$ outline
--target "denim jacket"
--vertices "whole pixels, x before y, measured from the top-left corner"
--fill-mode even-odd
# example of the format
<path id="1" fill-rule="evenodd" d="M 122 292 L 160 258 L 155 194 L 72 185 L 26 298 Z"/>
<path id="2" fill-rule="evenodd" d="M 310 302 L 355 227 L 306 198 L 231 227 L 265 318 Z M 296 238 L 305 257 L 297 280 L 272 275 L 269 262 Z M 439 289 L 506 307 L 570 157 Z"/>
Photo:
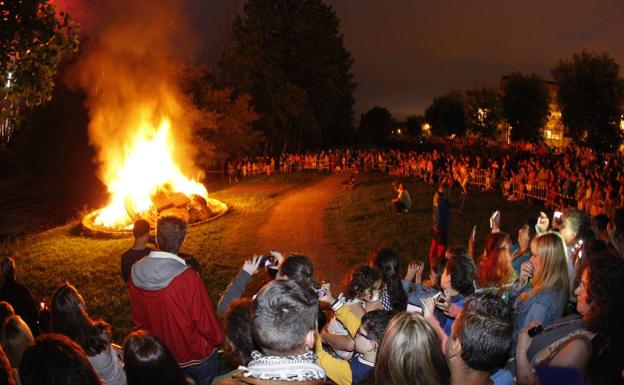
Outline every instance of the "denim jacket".
<path id="1" fill-rule="evenodd" d="M 514 305 L 515 312 L 514 323 L 514 329 L 512 351 L 514 353 L 518 335 L 527 324 L 534 320 L 539 320 L 542 325 L 546 325 L 556 320 L 560 319 L 563 315 L 566 297 L 562 289 L 556 290 L 547 290 L 525 300 L 520 300 L 520 294 L 531 289 L 527 286 L 516 295 L 516 299 Z"/>

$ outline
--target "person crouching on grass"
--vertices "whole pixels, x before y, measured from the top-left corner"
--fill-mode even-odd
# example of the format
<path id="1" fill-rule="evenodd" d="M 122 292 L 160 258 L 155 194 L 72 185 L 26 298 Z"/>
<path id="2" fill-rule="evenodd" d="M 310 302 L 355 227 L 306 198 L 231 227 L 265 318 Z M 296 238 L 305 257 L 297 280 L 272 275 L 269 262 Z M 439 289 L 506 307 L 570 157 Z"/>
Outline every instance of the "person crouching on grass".
<path id="1" fill-rule="evenodd" d="M 344 324 L 350 334 L 354 339 L 354 349 L 355 353 L 348 361 L 334 357 L 323 349 L 321 337 L 317 335 L 315 349 L 319 365 L 324 369 L 329 379 L 339 385 L 345 385 L 358 384 L 372 375 L 379 345 L 387 327 L 395 313 L 388 311 L 376 310 L 365 313 L 360 320 L 342 300 L 333 298 L 329 283 L 322 286 L 326 294 L 319 299 L 329 304 L 335 313 L 337 319 Z"/>

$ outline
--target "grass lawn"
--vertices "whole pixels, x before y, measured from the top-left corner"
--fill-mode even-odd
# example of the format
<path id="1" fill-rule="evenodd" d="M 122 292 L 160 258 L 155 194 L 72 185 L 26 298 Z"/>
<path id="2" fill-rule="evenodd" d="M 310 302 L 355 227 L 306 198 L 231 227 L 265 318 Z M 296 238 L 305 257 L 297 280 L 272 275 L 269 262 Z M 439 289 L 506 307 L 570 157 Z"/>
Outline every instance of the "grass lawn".
<path id="1" fill-rule="evenodd" d="M 57 286 L 66 280 L 75 285 L 85 298 L 91 317 L 107 320 L 113 327 L 114 339 L 119 342 L 133 328 L 127 291 L 118 271 L 120 254 L 131 245 L 132 238 L 112 239 L 88 238 L 80 234 L 75 222 L 43 232 L 29 234 L 21 239 L 0 245 L 1 252 L 15 255 L 19 279 L 28 286 L 36 297 L 50 297 Z M 408 214 L 394 215 L 389 202 L 395 195 L 391 184 L 394 178 L 375 174 L 360 176 L 356 189 L 340 191 L 332 200 L 325 213 L 324 218 L 330 240 L 348 265 L 364 262 L 369 251 L 379 246 L 390 246 L 407 260 L 414 257 L 421 259 L 427 255 L 430 241 L 432 186 L 406 181 L 415 206 Z M 273 207 L 284 194 L 319 180 L 324 175 L 310 172 L 294 174 L 251 178 L 232 188 L 222 181 L 209 186 L 212 196 L 227 203 L 233 209 L 226 216 L 213 222 L 190 228 L 182 251 L 196 256 L 202 265 L 204 281 L 214 301 L 243 264 L 243 260 L 256 252 L 256 231 Z M 494 209 L 502 209 L 502 229 L 515 233 L 528 209 L 527 204 L 510 204 L 497 194 L 475 193 L 468 198 L 461 218 L 453 209 L 451 243 L 465 243 L 473 224 L 477 224 L 477 251 L 479 251 L 489 227 L 487 218 Z"/>
<path id="2" fill-rule="evenodd" d="M 358 177 L 356 188 L 352 190 L 343 190 L 336 195 L 325 212 L 324 217 L 328 236 L 336 249 L 346 261 L 348 265 L 366 263 L 369 251 L 382 247 L 391 247 L 402 257 L 405 269 L 409 259 L 428 260 L 429 250 L 432 234 L 432 199 L 435 191 L 434 186 L 416 182 L 412 179 L 405 180 L 407 189 L 412 199 L 412 207 L 408 213 L 398 215 L 394 213 L 390 201 L 397 196 L 391 185 L 397 178 L 378 174 L 369 174 Z M 486 235 L 490 232 L 489 221 L 490 214 L 497 209 L 501 210 L 501 229 L 509 233 L 515 243 L 517 232 L 523 219 L 529 215 L 537 216 L 529 204 L 507 202 L 499 193 L 470 192 L 464 206 L 463 213 L 460 217 L 456 206 L 452 210 L 450 245 L 467 245 L 469 235 L 473 226 L 477 225 L 475 253 L 481 253 Z"/>

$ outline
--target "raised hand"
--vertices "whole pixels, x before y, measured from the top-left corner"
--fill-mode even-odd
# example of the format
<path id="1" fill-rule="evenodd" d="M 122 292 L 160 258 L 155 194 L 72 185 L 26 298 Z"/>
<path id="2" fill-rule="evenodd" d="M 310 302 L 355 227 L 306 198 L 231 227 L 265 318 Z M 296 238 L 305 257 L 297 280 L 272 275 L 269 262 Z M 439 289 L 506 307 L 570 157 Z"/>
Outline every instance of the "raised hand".
<path id="1" fill-rule="evenodd" d="M 253 260 L 246 260 L 243 265 L 242 269 L 252 276 L 259 270 L 260 263 L 262 258 L 262 256 L 254 255 L 252 259 Z"/>

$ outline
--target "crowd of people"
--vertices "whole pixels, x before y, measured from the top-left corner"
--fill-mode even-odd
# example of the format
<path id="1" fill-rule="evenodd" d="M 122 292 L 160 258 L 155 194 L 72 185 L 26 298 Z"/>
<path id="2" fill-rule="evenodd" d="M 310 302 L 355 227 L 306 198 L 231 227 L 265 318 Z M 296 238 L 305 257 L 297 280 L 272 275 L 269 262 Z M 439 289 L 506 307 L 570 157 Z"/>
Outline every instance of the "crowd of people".
<path id="1" fill-rule="evenodd" d="M 612 216 L 616 208 L 624 207 L 624 157 L 621 153 L 599 154 L 589 149 L 571 145 L 562 149 L 523 144 L 497 145 L 493 146 L 468 140 L 456 140 L 452 142 L 423 142 L 414 150 L 383 150 L 339 149 L 301 154 L 284 153 L 277 157 L 264 156 L 235 159 L 228 163 L 228 173 L 232 182 L 252 175 L 316 170 L 338 173 L 355 174 L 374 170 L 399 177 L 411 177 L 436 185 L 443 179 L 450 179 L 466 192 L 469 184 L 475 184 L 486 190 L 498 190 L 511 200 L 530 198 L 543 200 L 547 207 L 564 207 L 575 206 L 593 216 L 604 214 Z"/>
<path id="2" fill-rule="evenodd" d="M 120 258 L 120 279 L 126 280 L 136 330 L 127 336 L 120 347 L 113 342 L 109 323 L 91 318 L 79 290 L 68 281 L 56 289 L 48 309 L 37 306 L 28 289 L 18 282 L 15 262 L 7 256 L 0 263 L 4 283 L 0 291 L 0 384 L 79 384 L 138 385 L 279 384 L 300 382 L 310 384 L 542 384 L 567 383 L 608 384 L 624 382 L 624 361 L 618 352 L 624 345 L 624 310 L 619 303 L 624 294 L 624 210 L 618 210 L 607 234 L 598 231 L 585 212 L 570 207 L 555 221 L 526 222 L 518 231 L 517 243 L 505 231 L 497 211 L 490 218 L 491 231 L 481 254 L 476 251 L 473 236 L 466 245 L 448 245 L 434 239 L 430 261 L 406 261 L 389 248 L 372 251 L 367 265 L 356 265 L 342 282 L 320 283 L 315 279 L 313 262 L 307 256 L 272 252 L 246 260 L 214 307 L 195 260 L 180 252 L 188 225 L 177 217 L 163 216 L 157 222 L 154 248 L 148 246 L 150 226 L 140 219 L 133 227 L 134 243 Z M 219 346 L 223 346 L 240 367 L 221 374 Z M 262 275 L 265 283 L 257 293 L 244 296 L 256 275 Z M 444 201 L 445 186 L 439 186 L 437 201 Z"/>
<path id="3" fill-rule="evenodd" d="M 455 152 L 432 145 L 420 151 L 339 150 L 312 155 L 285 154 L 279 159 L 263 158 L 264 173 L 317 169 L 355 174 L 373 170 L 439 184 L 433 198 L 433 233 L 428 260 L 407 261 L 391 249 L 372 250 L 367 264 L 355 266 L 342 282 L 317 282 L 311 259 L 303 255 L 285 255 L 276 251 L 248 259 L 214 305 L 205 286 L 197 259 L 180 251 L 187 233 L 187 222 L 174 216 L 162 216 L 156 223 L 154 246 L 150 246 L 150 223 L 140 219 L 133 226 L 134 243 L 120 258 L 120 281 L 126 282 L 135 329 L 117 346 L 107 321 L 92 318 L 78 288 L 67 282 L 57 288 L 49 304 L 36 302 L 27 288 L 19 282 L 14 260 L 7 256 L 0 261 L 3 283 L 0 289 L 0 384 L 168 385 L 330 383 L 341 385 L 474 384 L 624 384 L 624 359 L 617 353 L 624 345 L 624 308 L 619 304 L 624 295 L 624 208 L 614 209 L 610 218 L 595 207 L 600 197 L 612 197 L 615 207 L 621 205 L 624 182 L 621 156 L 600 156 L 575 149 L 559 150 L 511 147 L 499 150 L 475 149 L 476 143 L 454 143 Z M 449 245 L 451 214 L 449 186 L 457 183 L 465 198 L 474 170 L 484 170 L 483 189 L 497 186 L 508 195 L 523 194 L 513 184 L 564 191 L 552 201 L 569 207 L 550 218 L 543 212 L 529 214 L 519 229 L 507 229 L 498 210 L 490 215 L 490 232 L 481 251 L 474 243 L 474 230 L 465 245 Z M 397 198 L 392 201 L 397 216 L 409 210 L 412 199 L 402 183 L 396 185 Z M 239 367 L 224 374 L 220 368 L 220 348 L 224 348 Z M 242 175 L 232 166 L 232 178 L 253 174 L 256 166 L 248 160 Z M 263 276 L 264 284 L 256 294 L 248 291 L 254 276 Z"/>

